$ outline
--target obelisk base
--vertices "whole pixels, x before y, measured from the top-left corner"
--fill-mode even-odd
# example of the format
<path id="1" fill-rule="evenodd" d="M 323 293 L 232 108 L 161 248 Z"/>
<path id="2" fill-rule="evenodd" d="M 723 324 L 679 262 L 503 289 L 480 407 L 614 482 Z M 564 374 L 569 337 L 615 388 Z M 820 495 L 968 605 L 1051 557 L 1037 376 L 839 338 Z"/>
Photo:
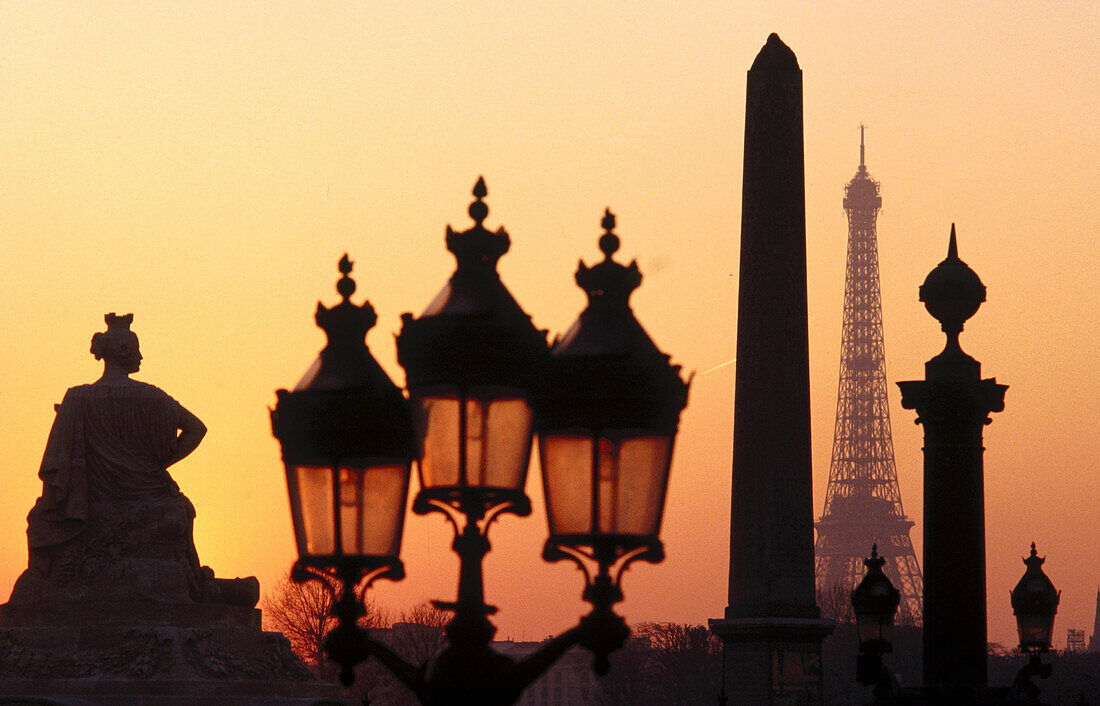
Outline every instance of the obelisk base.
<path id="1" fill-rule="evenodd" d="M 743 618 L 739 619 L 713 619 L 709 621 L 711 631 L 722 640 L 724 653 L 723 669 L 724 689 L 731 703 L 753 706 L 770 706 L 774 704 L 794 704 L 818 706 L 823 703 L 821 646 L 824 639 L 833 632 L 834 623 L 830 620 L 791 618 Z"/>

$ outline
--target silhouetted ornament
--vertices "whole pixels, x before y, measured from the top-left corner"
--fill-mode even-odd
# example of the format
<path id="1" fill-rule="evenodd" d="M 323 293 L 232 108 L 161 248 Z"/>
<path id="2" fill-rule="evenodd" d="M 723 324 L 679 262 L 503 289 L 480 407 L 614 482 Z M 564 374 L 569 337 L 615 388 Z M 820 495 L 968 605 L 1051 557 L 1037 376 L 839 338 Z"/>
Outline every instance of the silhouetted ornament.
<path id="1" fill-rule="evenodd" d="M 851 593 L 851 601 L 856 618 L 857 630 L 860 642 L 860 650 L 864 652 L 892 652 L 892 633 L 895 615 L 900 603 L 900 592 L 883 572 L 885 559 L 877 554 L 877 544 L 872 547 L 872 555 L 863 561 L 867 571 L 861 582 Z"/>
<path id="2" fill-rule="evenodd" d="M 397 339 L 398 362 L 405 368 L 419 444 L 420 490 L 413 511 L 425 514 L 432 502 L 489 506 L 502 502 L 511 502 L 509 511 L 526 516 L 531 508 L 524 491 L 533 430 L 528 393 L 547 355 L 545 333 L 536 329 L 501 281 L 495 267 L 498 260 L 509 248 L 510 238 L 503 228 L 490 232 L 483 224 L 489 210 L 483 200 L 488 191 L 481 177 L 473 189 L 475 200 L 468 209 L 475 225 L 462 233 L 447 227 L 446 241 L 458 264 L 449 281 L 418 319 L 403 313 L 401 331 Z"/>
<path id="3" fill-rule="evenodd" d="M 329 309 L 319 302 L 315 318 L 328 337 L 327 345 L 293 391 L 277 390 L 278 405 L 271 413 L 273 432 L 281 444 L 299 553 L 298 565 L 351 572 L 382 570 L 395 579 L 404 574 L 399 554 L 414 443 L 408 401 L 372 356 L 364 339 L 376 322 L 377 316 L 368 301 L 358 306 L 349 301 L 357 286 L 350 276 L 353 264 L 345 254 L 338 265 L 342 276 L 336 285 L 343 301 Z"/>
<path id="4" fill-rule="evenodd" d="M 1027 567 L 1025 573 L 1011 593 L 1011 602 L 1017 622 L 1021 649 L 1025 651 L 1047 651 L 1050 647 L 1054 619 L 1060 598 L 1060 592 L 1056 590 L 1042 568 L 1045 559 L 1037 556 L 1036 545 L 1032 543 L 1029 557 L 1022 559 Z"/>
<path id="5" fill-rule="evenodd" d="M 936 266 L 929 274 L 919 289 L 919 298 L 925 305 L 930 314 L 940 322 L 944 332 L 956 335 L 963 330 L 963 323 L 975 314 L 980 306 L 986 299 L 986 289 L 977 274 L 958 257 L 955 229 L 952 225 L 947 258 Z"/>

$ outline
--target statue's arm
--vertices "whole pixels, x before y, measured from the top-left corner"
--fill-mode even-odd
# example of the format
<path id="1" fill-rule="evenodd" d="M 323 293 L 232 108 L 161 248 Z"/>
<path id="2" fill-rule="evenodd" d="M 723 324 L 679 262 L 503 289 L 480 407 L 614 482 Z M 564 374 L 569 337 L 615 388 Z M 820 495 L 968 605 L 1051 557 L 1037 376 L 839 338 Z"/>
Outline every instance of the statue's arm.
<path id="1" fill-rule="evenodd" d="M 205 424 L 189 411 L 180 406 L 182 413 L 179 425 L 179 434 L 175 451 L 165 464 L 168 467 L 188 456 L 197 448 L 208 430 Z"/>

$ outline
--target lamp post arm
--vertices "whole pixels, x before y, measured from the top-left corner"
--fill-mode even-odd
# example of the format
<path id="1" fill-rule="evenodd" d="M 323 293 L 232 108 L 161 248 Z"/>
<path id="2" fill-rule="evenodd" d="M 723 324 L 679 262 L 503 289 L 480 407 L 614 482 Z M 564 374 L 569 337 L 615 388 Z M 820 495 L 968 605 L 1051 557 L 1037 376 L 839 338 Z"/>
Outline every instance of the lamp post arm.
<path id="1" fill-rule="evenodd" d="M 339 624 L 325 640 L 325 650 L 331 659 L 342 667 L 340 678 L 346 686 L 351 684 L 354 679 L 354 666 L 372 656 L 376 657 L 395 677 L 415 693 L 419 693 L 419 689 L 422 685 L 424 670 L 412 665 L 384 644 L 371 638 L 367 631 L 352 625 Z"/>
<path id="2" fill-rule="evenodd" d="M 527 687 L 536 680 L 544 673 L 568 650 L 580 642 L 584 628 L 581 624 L 544 643 L 536 652 L 515 663 L 512 677 L 517 688 L 521 691 Z"/>
<path id="3" fill-rule="evenodd" d="M 366 632 L 362 632 L 361 645 L 365 652 L 375 657 L 403 684 L 415 693 L 419 693 L 424 681 L 424 666 L 417 667 L 408 662 L 386 645 L 369 637 Z"/>

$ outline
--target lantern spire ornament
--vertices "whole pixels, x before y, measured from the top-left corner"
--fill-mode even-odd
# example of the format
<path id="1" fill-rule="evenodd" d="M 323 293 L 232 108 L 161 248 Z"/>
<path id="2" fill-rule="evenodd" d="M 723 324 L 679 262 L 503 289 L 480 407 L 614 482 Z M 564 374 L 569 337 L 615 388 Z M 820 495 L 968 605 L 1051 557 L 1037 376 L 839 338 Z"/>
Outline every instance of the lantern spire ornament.
<path id="1" fill-rule="evenodd" d="M 587 294 L 589 305 L 600 304 L 625 308 L 629 308 L 629 297 L 642 281 L 642 277 L 635 260 L 628 266 L 623 266 L 612 259 L 620 246 L 620 239 L 613 231 L 617 222 L 614 215 L 608 208 L 600 224 L 606 230 L 599 240 L 599 246 L 604 255 L 604 260 L 591 267 L 580 261 L 575 276 L 576 282 Z"/>
<path id="2" fill-rule="evenodd" d="M 468 208 L 468 213 L 474 221 L 474 226 L 465 231 L 455 231 L 448 225 L 446 231 L 446 240 L 448 249 L 456 258 L 460 270 L 478 267 L 486 267 L 494 271 L 497 261 L 510 249 L 510 237 L 503 227 L 494 232 L 487 230 L 483 224 L 489 213 L 488 205 L 482 200 L 489 194 L 483 177 L 479 177 L 472 191 L 475 199 Z"/>

